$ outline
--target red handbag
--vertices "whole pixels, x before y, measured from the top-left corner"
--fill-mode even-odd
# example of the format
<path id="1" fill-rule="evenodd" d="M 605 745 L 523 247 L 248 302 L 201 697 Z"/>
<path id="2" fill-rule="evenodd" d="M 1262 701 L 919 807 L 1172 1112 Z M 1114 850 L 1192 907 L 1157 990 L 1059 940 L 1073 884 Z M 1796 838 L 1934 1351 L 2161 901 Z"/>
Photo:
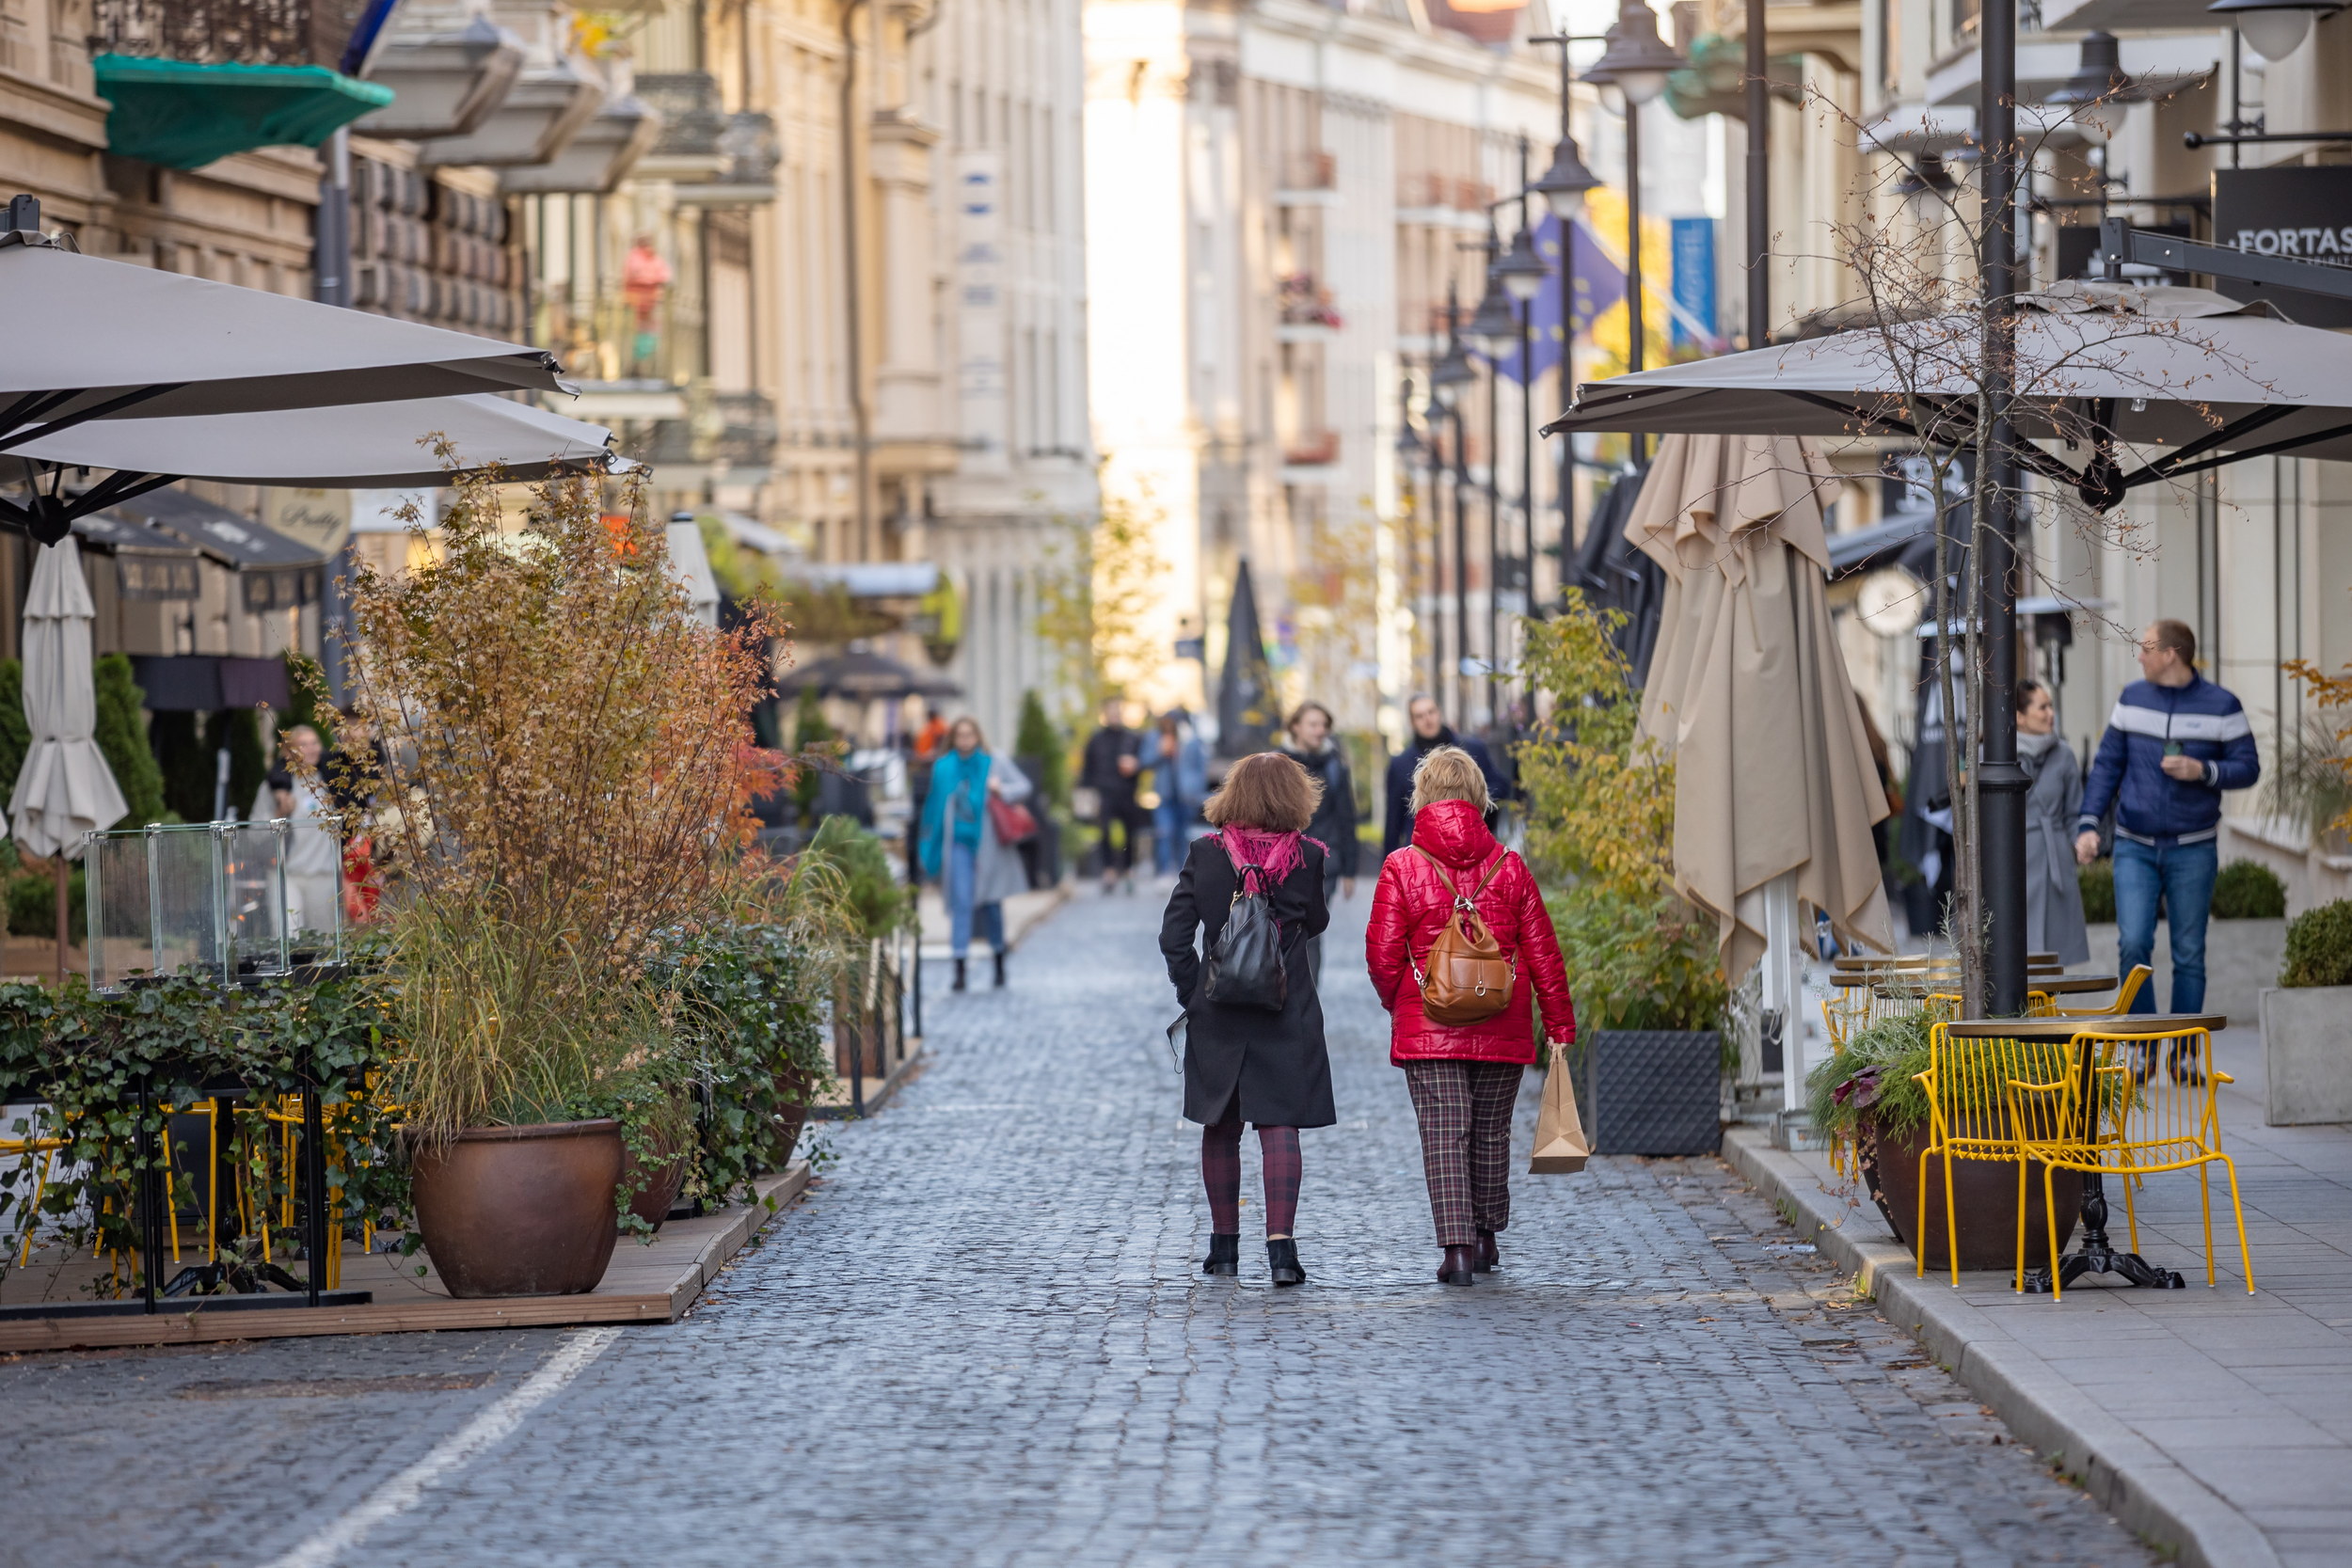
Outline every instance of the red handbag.
<path id="1" fill-rule="evenodd" d="M 987 798 L 986 804 L 992 825 L 1000 842 L 1009 845 L 1017 845 L 1034 836 L 1040 831 L 1037 819 L 1025 804 L 1005 800 L 992 794 Z"/>

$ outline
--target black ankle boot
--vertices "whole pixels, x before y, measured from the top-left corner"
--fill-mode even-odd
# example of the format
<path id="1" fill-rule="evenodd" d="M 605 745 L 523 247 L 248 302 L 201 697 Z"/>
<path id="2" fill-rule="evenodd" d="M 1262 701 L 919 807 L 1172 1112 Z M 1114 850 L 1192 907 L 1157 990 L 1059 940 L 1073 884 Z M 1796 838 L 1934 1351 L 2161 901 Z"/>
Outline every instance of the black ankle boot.
<path id="1" fill-rule="evenodd" d="M 1479 1273 L 1494 1272 L 1499 1266 L 1499 1250 L 1496 1234 L 1493 1230 L 1480 1228 L 1477 1233 L 1475 1271 Z"/>
<path id="2" fill-rule="evenodd" d="M 1236 1275 L 1238 1272 L 1238 1233 L 1229 1234 L 1212 1233 L 1209 1255 L 1203 1264 L 1203 1273 L 1212 1275 Z"/>
<path id="3" fill-rule="evenodd" d="M 967 990 L 966 958 L 958 958 L 953 960 L 953 973 L 952 990 L 960 992 Z"/>
<path id="4" fill-rule="evenodd" d="M 1268 1239 L 1266 1243 L 1272 1282 L 1277 1287 L 1293 1286 L 1304 1283 L 1308 1276 L 1298 1257 L 1295 1238 Z"/>
<path id="5" fill-rule="evenodd" d="M 1467 1287 L 1475 1284 L 1476 1248 L 1470 1244 L 1445 1247 L 1443 1259 L 1437 1276 L 1439 1283 L 1453 1286 Z"/>
<path id="6" fill-rule="evenodd" d="M 995 989 L 1003 989 L 1007 984 L 1006 966 L 1006 953 L 1000 949 L 993 953 L 993 985 Z"/>

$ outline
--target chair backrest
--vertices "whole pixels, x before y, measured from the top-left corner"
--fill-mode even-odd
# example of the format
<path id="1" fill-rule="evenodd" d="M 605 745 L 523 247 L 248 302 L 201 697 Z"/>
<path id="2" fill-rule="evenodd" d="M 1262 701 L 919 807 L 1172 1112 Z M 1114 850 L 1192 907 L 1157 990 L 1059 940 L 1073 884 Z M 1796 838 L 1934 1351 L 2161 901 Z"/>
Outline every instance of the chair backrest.
<path id="1" fill-rule="evenodd" d="M 2136 964 L 2120 984 L 2111 1010 L 2117 1017 L 2129 1012 L 2140 989 L 2152 980 L 2153 969 L 2145 964 Z"/>
<path id="2" fill-rule="evenodd" d="M 1968 1144 L 2009 1146 L 2014 1136 L 2042 1139 L 2066 1135 L 2077 1125 L 2073 1108 L 2077 1095 L 2067 1065 L 2074 1059 L 2065 1043 L 2008 1037 L 1954 1037 L 1944 1020 L 1931 1029 L 1931 1099 L 1945 1139 Z"/>
<path id="3" fill-rule="evenodd" d="M 2210 1033 L 2201 1028 L 2182 1028 L 2156 1035 L 2127 1035 L 2092 1028 L 2076 1037 L 2098 1050 L 2106 1085 L 2102 1097 L 2102 1131 L 2119 1164 L 2142 1165 L 2166 1163 L 2218 1148 L 2217 1086 L 2230 1079 L 2215 1068 Z"/>

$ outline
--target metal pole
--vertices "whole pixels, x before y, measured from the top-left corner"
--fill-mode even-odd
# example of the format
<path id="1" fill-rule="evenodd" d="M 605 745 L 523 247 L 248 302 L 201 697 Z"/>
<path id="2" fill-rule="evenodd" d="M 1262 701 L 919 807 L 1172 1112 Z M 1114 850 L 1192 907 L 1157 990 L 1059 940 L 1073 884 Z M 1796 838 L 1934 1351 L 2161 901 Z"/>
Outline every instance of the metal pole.
<path id="1" fill-rule="evenodd" d="M 302 1165 L 304 1238 L 308 1261 L 306 1286 L 309 1306 L 319 1307 L 329 1266 L 327 1249 L 329 1243 L 326 1216 L 323 1109 L 318 1085 L 306 1077 L 303 1086 Z"/>
<path id="2" fill-rule="evenodd" d="M 1624 100 L 1625 123 L 1628 275 L 1629 374 L 1645 370 L 1641 238 L 1640 158 L 1639 121 L 1642 107 L 1629 97 Z M 1645 437 L 1633 436 L 1637 461 L 1644 459 L 1646 449 Z"/>
<path id="3" fill-rule="evenodd" d="M 1500 554 L 1502 537 L 1500 483 L 1500 388 L 1502 377 L 1499 366 L 1489 359 L 1487 370 L 1488 388 L 1486 521 L 1488 553 L 1485 627 L 1486 707 L 1487 723 L 1490 730 L 1499 719 L 1499 618 Z M 1491 270 L 1497 247 L 1489 230 L 1488 263 Z"/>
<path id="4" fill-rule="evenodd" d="M 1412 463 L 1408 460 L 1398 463 L 1402 502 L 1401 556 L 1401 596 L 1410 614 L 1410 625 L 1418 631 L 1421 618 L 1421 592 L 1417 533 L 1422 518 Z M 1406 458 L 1410 450 L 1406 444 L 1411 431 L 1411 380 L 1409 370 L 1400 364 L 1398 456 Z M 1406 665 L 1408 687 L 1415 661 L 1413 646 L 1408 638 Z"/>
<path id="5" fill-rule="evenodd" d="M 1534 495 L 1535 426 L 1534 409 L 1535 379 L 1533 362 L 1533 299 L 1518 307 L 1519 366 L 1521 373 L 1521 581 L 1520 614 L 1535 614 L 1535 499 Z M 1529 141 L 1523 134 L 1519 142 L 1519 219 L 1522 231 L 1529 233 L 1531 249 L 1534 245 L 1528 193 Z M 1529 707 L 1534 709 L 1531 690 Z"/>
<path id="6" fill-rule="evenodd" d="M 1428 519 L 1430 569 L 1422 598 L 1426 599 L 1429 641 L 1430 676 L 1428 690 L 1433 701 L 1441 701 L 1444 688 L 1443 557 L 1443 529 L 1445 513 L 1444 444 L 1441 427 L 1446 412 L 1433 395 L 1428 404 L 1426 484 L 1429 513 Z"/>
<path id="7" fill-rule="evenodd" d="M 2015 680 L 2016 503 L 2021 479 L 2006 409 L 2010 395 L 2015 331 L 2017 146 L 2015 130 L 2016 0 L 1991 0 L 1982 9 L 1981 125 L 1985 230 L 1982 261 L 1984 329 L 1988 353 L 1987 404 L 1995 414 L 1980 483 L 1987 485 L 1988 536 L 1975 542 L 1984 659 L 1979 688 L 1982 752 L 1979 762 L 1979 876 L 1988 921 L 1988 1007 L 1995 1017 L 2021 1013 L 2026 1003 L 2025 793 L 2030 782 L 2017 764 L 2012 693 Z"/>
<path id="8" fill-rule="evenodd" d="M 1771 242 L 1770 229 L 1768 47 L 1765 0 L 1746 0 L 1745 72 L 1745 112 L 1747 123 L 1746 190 L 1749 263 L 1746 292 L 1749 348 L 1760 348 L 1768 342 L 1770 326 L 1770 288 L 1767 269 Z"/>

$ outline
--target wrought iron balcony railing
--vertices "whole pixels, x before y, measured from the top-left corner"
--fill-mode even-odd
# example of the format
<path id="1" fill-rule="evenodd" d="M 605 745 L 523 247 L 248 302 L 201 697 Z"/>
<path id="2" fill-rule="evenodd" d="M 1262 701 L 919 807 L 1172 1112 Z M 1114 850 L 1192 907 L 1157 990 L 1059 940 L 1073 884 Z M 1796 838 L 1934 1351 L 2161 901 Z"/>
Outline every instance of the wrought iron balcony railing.
<path id="1" fill-rule="evenodd" d="M 90 54 L 213 64 L 320 65 L 341 70 L 355 32 L 372 9 L 368 0 L 93 0 Z"/>

